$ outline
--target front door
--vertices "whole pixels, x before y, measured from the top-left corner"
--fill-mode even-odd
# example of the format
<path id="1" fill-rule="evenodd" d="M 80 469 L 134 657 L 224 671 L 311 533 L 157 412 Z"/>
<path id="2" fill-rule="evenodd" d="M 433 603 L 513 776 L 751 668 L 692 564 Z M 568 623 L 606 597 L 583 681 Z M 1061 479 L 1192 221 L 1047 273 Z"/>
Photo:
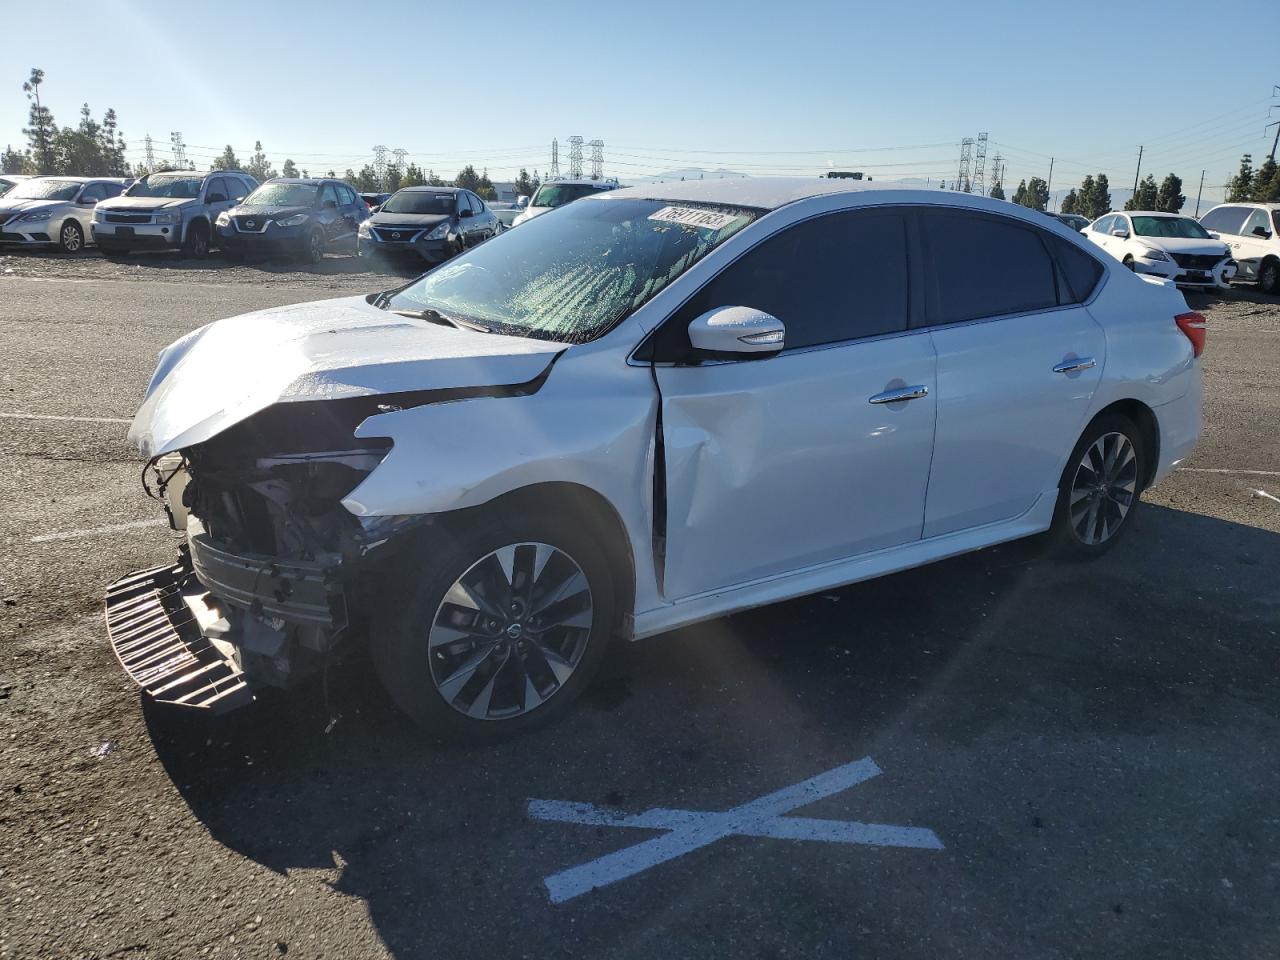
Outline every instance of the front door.
<path id="1" fill-rule="evenodd" d="M 932 339 L 937 354 L 938 418 L 924 528 L 926 538 L 1017 517 L 1030 509 L 1041 495 L 1053 496 L 1064 461 L 1080 437 L 1104 366 L 1106 343 L 1103 331 L 1080 301 L 1088 298 L 1101 273 L 1100 267 L 1065 241 L 1004 217 L 954 211 L 928 213 L 922 218 L 930 265 L 929 304 Z M 1057 258 L 1082 258 L 1060 274 L 1054 262 Z"/>
<path id="2" fill-rule="evenodd" d="M 909 332 L 909 280 L 906 217 L 894 212 L 838 212 L 790 226 L 762 242 L 710 281 L 658 331 L 655 371 L 662 402 L 661 494 L 665 499 L 664 594 L 676 600 L 920 539 L 935 418 L 935 357 L 927 332 Z M 745 305 L 769 312 L 786 324 L 786 349 L 771 358 L 727 361 L 699 358 L 688 353 L 687 323 L 709 309 Z"/>

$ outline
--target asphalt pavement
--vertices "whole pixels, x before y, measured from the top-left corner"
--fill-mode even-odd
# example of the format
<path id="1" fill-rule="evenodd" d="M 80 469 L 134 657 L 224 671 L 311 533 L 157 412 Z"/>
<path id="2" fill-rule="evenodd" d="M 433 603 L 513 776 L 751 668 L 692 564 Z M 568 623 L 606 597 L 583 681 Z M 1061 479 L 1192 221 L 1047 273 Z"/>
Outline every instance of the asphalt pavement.
<path id="1" fill-rule="evenodd" d="M 331 259 L 317 271 L 14 255 L 0 262 L 0 958 L 325 957 L 329 958 L 532 957 L 1272 958 L 1280 955 L 1280 385 L 1280 302 L 1245 290 L 1190 300 L 1209 317 L 1204 440 L 1184 468 L 1148 494 L 1126 538 L 1101 561 L 1050 563 L 1032 540 L 720 620 L 620 648 L 579 707 L 554 726 L 479 748 L 432 744 L 387 704 L 366 662 L 351 662 L 318 683 L 211 721 L 143 704 L 107 647 L 100 598 L 110 580 L 171 558 L 175 540 L 140 487 L 141 464 L 123 436 L 162 346 L 209 320 L 278 304 L 380 289 L 401 283 Z M 557 900 L 557 876 L 663 834 L 642 825 L 664 819 L 680 825 L 674 842 L 623 856 L 633 874 Z M 835 770 L 768 817 L 745 805 Z"/>

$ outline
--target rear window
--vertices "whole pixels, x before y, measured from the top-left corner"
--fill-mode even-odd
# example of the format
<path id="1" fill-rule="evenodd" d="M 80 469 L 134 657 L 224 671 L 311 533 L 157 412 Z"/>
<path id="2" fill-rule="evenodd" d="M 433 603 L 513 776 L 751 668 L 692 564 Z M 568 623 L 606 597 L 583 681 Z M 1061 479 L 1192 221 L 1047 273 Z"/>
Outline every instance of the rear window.
<path id="1" fill-rule="evenodd" d="M 950 323 L 1057 307 L 1058 298 L 1054 264 L 1039 233 L 1027 227 L 995 217 L 960 213 L 929 213 L 923 219 L 928 252 L 926 270 L 934 284 L 934 323 Z"/>
<path id="2" fill-rule="evenodd" d="M 588 184 L 553 184 L 543 184 L 536 194 L 530 206 L 555 208 L 597 192 L 601 188 Z"/>
<path id="3" fill-rule="evenodd" d="M 400 191 L 388 199 L 382 206 L 380 212 L 396 214 L 425 215 L 449 215 L 455 212 L 455 194 L 451 192 Z"/>
<path id="4" fill-rule="evenodd" d="M 1200 224 L 1207 230 L 1231 234 L 1239 234 L 1243 223 L 1250 211 L 1246 208 L 1238 207 L 1217 207 L 1204 215 L 1200 220 Z"/>

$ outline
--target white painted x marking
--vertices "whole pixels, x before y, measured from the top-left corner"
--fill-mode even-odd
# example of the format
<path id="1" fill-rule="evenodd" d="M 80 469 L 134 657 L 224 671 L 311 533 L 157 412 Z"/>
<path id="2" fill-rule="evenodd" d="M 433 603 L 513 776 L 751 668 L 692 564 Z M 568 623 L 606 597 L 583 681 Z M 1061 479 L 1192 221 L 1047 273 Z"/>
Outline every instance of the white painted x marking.
<path id="1" fill-rule="evenodd" d="M 656 808 L 631 816 L 584 803 L 530 799 L 527 812 L 532 819 L 587 825 L 663 830 L 667 833 L 544 878 L 551 901 L 559 904 L 596 888 L 616 882 L 732 835 L 939 850 L 944 846 L 932 830 L 924 828 L 783 816 L 791 811 L 850 788 L 881 773 L 874 761 L 868 757 L 836 768 L 724 812 L 712 812 Z"/>

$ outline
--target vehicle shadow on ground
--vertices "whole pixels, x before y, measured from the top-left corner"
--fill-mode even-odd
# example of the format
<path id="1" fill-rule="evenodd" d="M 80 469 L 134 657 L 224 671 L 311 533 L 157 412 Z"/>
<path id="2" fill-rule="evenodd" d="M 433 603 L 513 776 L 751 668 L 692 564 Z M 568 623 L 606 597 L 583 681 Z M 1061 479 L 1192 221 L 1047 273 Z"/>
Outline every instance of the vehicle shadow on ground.
<path id="1" fill-rule="evenodd" d="M 58 251 L 34 250 L 1 251 L 0 254 L 61 261 L 81 261 L 104 260 L 123 266 L 133 266 L 159 272 L 176 270 L 215 273 L 236 268 L 248 268 L 271 274 L 290 274 L 305 273 L 326 276 L 335 276 L 370 273 L 382 273 L 390 276 L 407 278 L 419 275 L 425 271 L 426 265 L 407 260 L 374 263 L 351 254 L 328 254 L 321 262 L 313 264 L 290 258 L 232 260 L 224 256 L 216 249 L 207 256 L 197 259 L 183 257 L 174 252 L 142 252 L 111 258 L 104 257 L 100 251 L 92 249 L 73 254 Z"/>
<path id="2" fill-rule="evenodd" d="M 1236 302 L 1247 302 L 1262 305 L 1273 306 L 1280 301 L 1280 296 L 1264 294 L 1255 286 L 1233 285 L 1230 290 L 1183 290 L 1184 296 L 1189 306 L 1194 309 L 1205 309 L 1225 303 Z"/>
<path id="3" fill-rule="evenodd" d="M 622 648 L 576 709 L 554 725 L 508 741 L 468 747 L 433 744 L 387 705 L 368 667 L 357 663 L 329 673 L 327 707 L 320 687 L 271 698 L 213 722 L 150 707 L 145 716 L 160 760 L 193 812 L 217 841 L 273 870 L 329 869 L 335 890 L 363 899 L 385 945 L 394 956 L 549 955 L 653 955 L 663 938 L 705 934 L 706 909 L 777 910 L 790 955 L 815 955 L 862 923 L 881 931 L 875 909 L 881 874 L 816 881 L 799 868 L 804 856 L 831 857 L 823 844 L 795 845 L 786 869 L 765 858 L 736 878 L 720 877 L 695 854 L 657 879 L 630 880 L 561 906 L 549 904 L 541 878 L 652 834 L 530 822 L 524 809 L 527 797 L 582 801 L 636 813 L 654 806 L 720 810 L 870 753 L 901 780 L 912 769 L 919 797 L 944 796 L 917 816 L 952 837 L 971 821 L 1016 803 L 1017 824 L 999 826 L 1020 855 L 987 863 L 989 885 L 969 892 L 969 911 L 1017 917 L 1031 869 L 1018 842 L 1030 818 L 1021 800 L 1004 797 L 1009 766 L 1034 771 L 1079 743 L 1147 743 L 1148 757 L 1168 731 L 1201 723 L 1223 702 L 1247 701 L 1272 719 L 1280 717 L 1276 681 L 1274 561 L 1280 554 L 1280 534 L 1146 504 L 1125 541 L 1094 563 L 1058 563 L 1042 557 L 1039 539 L 1012 544 L 869 582 L 722 619 Z M 1086 845 L 1072 874 L 1036 882 L 1094 885 L 1097 867 Z M 898 887 L 919 889 L 921 923 L 933 915 L 928 883 L 898 876 Z M 966 772 L 940 771 L 938 757 L 965 750 Z M 959 857 L 991 839 L 978 836 Z"/>

